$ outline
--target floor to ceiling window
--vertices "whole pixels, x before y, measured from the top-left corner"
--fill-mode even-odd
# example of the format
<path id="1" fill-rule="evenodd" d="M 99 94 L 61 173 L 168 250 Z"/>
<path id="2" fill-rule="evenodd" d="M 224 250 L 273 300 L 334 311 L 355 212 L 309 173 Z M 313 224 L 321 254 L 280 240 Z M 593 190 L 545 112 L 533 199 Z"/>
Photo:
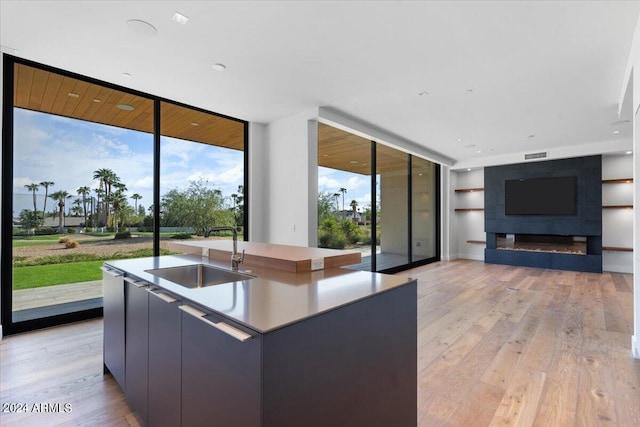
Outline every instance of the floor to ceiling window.
<path id="1" fill-rule="evenodd" d="M 437 204 L 438 191 L 437 184 L 437 169 L 435 164 L 427 160 L 412 155 L 411 160 L 411 244 L 412 262 L 417 262 L 434 258 L 438 253 L 438 240 L 436 231 L 439 227 Z"/>
<path id="2" fill-rule="evenodd" d="M 439 231 L 438 210 L 439 202 L 438 165 L 432 162 L 382 144 L 373 142 L 342 130 L 320 123 L 318 133 L 318 246 L 327 248 L 357 250 L 362 253 L 362 263 L 350 267 L 358 270 L 390 272 L 439 259 Z"/>
<path id="3" fill-rule="evenodd" d="M 244 123 L 227 119 L 210 113 L 161 101 L 160 191 L 161 205 L 160 229 L 161 235 L 178 236 L 182 238 L 202 238 L 213 227 L 228 226 L 235 227 L 239 232 L 239 239 L 244 235 L 245 205 Z M 215 232 L 208 237 L 231 239 L 232 232 Z"/>
<path id="4" fill-rule="evenodd" d="M 103 260 L 154 254 L 151 236 L 134 231 L 145 218 L 144 204 L 152 200 L 154 182 L 147 179 L 153 175 L 153 101 L 148 99 L 23 64 L 16 64 L 14 70 L 12 212 L 12 322 L 20 322 L 102 307 L 102 288 L 100 266 Z"/>
<path id="5" fill-rule="evenodd" d="M 161 100 L 154 97 L 4 55 L 4 81 L 3 131 L 2 206 L 3 211 L 2 240 L 2 261 L 2 324 L 6 334 L 101 315 L 102 301 L 101 265 L 106 260 L 168 254 L 176 250 L 170 243 L 176 238 L 197 238 L 203 226 L 227 225 L 240 227 L 246 239 L 248 232 L 244 227 L 247 210 L 244 194 L 246 183 L 246 122 Z M 198 222 L 185 223 L 186 213 L 201 202 L 194 194 L 207 199 L 207 212 L 197 215 Z"/>
<path id="6" fill-rule="evenodd" d="M 325 125 L 319 124 L 320 139 L 319 146 L 318 192 L 318 242 L 320 247 L 336 249 L 352 248 L 361 251 L 365 257 L 376 251 L 376 236 L 372 234 L 376 201 L 372 198 L 371 185 L 371 145 L 370 141 Z"/>
<path id="7" fill-rule="evenodd" d="M 381 144 L 376 144 L 376 174 L 379 185 L 380 213 L 380 220 L 378 228 L 380 236 L 380 252 L 377 256 L 376 266 L 378 271 L 385 270 L 409 264 L 409 218 L 408 214 L 409 204 L 409 183 L 408 179 L 409 173 L 409 154 Z"/>

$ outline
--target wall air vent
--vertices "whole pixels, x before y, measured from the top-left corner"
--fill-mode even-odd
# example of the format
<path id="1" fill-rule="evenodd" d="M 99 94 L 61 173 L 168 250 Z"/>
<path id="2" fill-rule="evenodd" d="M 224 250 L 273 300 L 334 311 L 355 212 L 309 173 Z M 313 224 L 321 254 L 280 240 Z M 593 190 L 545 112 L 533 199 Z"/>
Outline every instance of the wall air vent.
<path id="1" fill-rule="evenodd" d="M 529 160 L 536 159 L 544 158 L 548 157 L 548 152 L 540 152 L 536 153 L 532 153 L 526 154 L 524 156 L 525 160 Z"/>

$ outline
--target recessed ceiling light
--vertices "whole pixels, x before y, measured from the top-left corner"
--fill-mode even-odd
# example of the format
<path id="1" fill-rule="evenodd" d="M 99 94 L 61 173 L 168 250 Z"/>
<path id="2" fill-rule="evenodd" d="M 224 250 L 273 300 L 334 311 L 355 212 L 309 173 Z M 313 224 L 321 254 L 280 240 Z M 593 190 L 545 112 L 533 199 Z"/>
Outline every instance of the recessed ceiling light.
<path id="1" fill-rule="evenodd" d="M 471 171 L 471 168 L 467 168 L 467 171 Z"/>
<path id="2" fill-rule="evenodd" d="M 69 97 L 74 98 L 79 98 L 79 94 L 71 92 L 69 92 L 68 95 Z"/>
<path id="3" fill-rule="evenodd" d="M 150 37 L 155 36 L 158 32 L 156 28 L 148 22 L 142 20 L 136 19 L 131 19 L 126 21 L 127 27 L 131 30 L 137 34 L 141 36 Z"/>
<path id="4" fill-rule="evenodd" d="M 536 137 L 535 136 L 535 134 L 531 134 L 525 137 L 528 139 Z"/>
<path id="5" fill-rule="evenodd" d="M 226 65 L 225 65 L 221 63 L 215 63 L 217 64 L 213 64 L 212 67 L 214 70 L 219 71 L 221 72 L 226 70 Z"/>
<path id="6" fill-rule="evenodd" d="M 197 122 L 191 122 L 190 125 L 195 127 L 199 126 L 199 123 Z"/>
<path id="7" fill-rule="evenodd" d="M 467 89 L 466 92 L 469 93 L 473 93 L 473 89 Z"/>
<path id="8" fill-rule="evenodd" d="M 429 95 L 429 93 L 428 92 L 423 90 L 424 91 L 419 92 L 418 95 L 418 96 L 422 96 Z"/>
<path id="9" fill-rule="evenodd" d="M 458 138 L 457 141 L 458 142 L 462 142 L 462 138 Z"/>
<path id="10" fill-rule="evenodd" d="M 627 151 L 626 154 L 629 155 L 633 153 L 632 151 Z"/>
<path id="11" fill-rule="evenodd" d="M 477 152 L 478 154 L 482 153 L 482 150 L 477 150 Z"/>
<path id="12" fill-rule="evenodd" d="M 120 109 L 126 111 L 133 111 L 135 108 L 133 106 L 126 104 L 118 104 L 115 106 Z"/>
<path id="13" fill-rule="evenodd" d="M 352 164 L 356 164 L 359 162 L 356 160 L 351 160 L 350 163 Z"/>
<path id="14" fill-rule="evenodd" d="M 616 134 L 616 135 L 621 133 L 621 131 L 620 130 L 616 130 L 611 133 L 615 134 Z"/>
<path id="15" fill-rule="evenodd" d="M 172 18 L 175 22 L 179 22 L 178 23 L 183 25 L 187 23 L 188 22 L 190 18 L 184 15 L 179 12 L 175 12 Z"/>
<path id="16" fill-rule="evenodd" d="M 93 101 L 95 103 L 100 103 L 101 101 L 100 99 L 96 98 L 94 98 Z"/>
<path id="17" fill-rule="evenodd" d="M 123 75 L 122 76 L 125 78 L 132 78 L 132 74 L 125 72 L 121 74 Z"/>

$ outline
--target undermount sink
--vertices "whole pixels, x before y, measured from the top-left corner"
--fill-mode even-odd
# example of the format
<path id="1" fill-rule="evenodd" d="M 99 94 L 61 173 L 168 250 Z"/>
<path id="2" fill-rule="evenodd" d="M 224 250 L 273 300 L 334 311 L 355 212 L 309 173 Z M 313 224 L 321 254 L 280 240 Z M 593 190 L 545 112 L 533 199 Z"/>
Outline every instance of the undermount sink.
<path id="1" fill-rule="evenodd" d="M 150 274 L 167 280 L 187 288 L 199 288 L 252 279 L 256 277 L 251 275 L 218 268 L 203 264 L 193 264 L 189 265 L 146 270 Z"/>

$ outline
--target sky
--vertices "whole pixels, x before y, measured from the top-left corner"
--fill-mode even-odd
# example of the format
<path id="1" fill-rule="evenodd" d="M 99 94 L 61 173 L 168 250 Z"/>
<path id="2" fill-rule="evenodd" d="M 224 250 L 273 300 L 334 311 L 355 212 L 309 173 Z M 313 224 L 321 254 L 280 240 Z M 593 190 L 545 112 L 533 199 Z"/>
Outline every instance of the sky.
<path id="1" fill-rule="evenodd" d="M 49 188 L 48 194 L 63 190 L 76 197 L 78 187 L 89 186 L 92 190 L 98 188 L 98 181 L 93 179 L 94 171 L 103 168 L 112 169 L 126 186 L 128 196 L 138 192 L 142 197 L 137 204 L 149 208 L 153 199 L 153 135 L 146 133 L 16 108 L 14 112 L 14 216 L 18 215 L 22 209 L 33 209 L 32 194 L 24 185 L 46 181 L 54 181 L 54 185 Z M 186 188 L 190 182 L 203 179 L 213 188 L 220 189 L 225 197 L 238 192 L 238 186 L 243 184 L 244 165 L 242 152 L 168 137 L 161 137 L 161 195 L 174 188 Z M 349 210 L 351 200 L 356 200 L 360 208 L 371 206 L 370 177 L 322 167 L 318 167 L 318 192 L 337 193 L 341 187 L 348 189 L 344 196 L 345 209 Z M 37 193 L 37 209 L 42 210 L 45 190 L 42 186 Z M 54 210 L 53 200 L 47 199 L 47 212 Z M 342 209 L 342 194 L 337 205 Z M 72 198 L 66 205 L 71 206 Z M 130 206 L 135 202 L 129 199 Z"/>
<path id="2" fill-rule="evenodd" d="M 351 210 L 350 205 L 352 200 L 356 200 L 358 204 L 358 208 L 363 209 L 371 206 L 371 180 L 370 176 L 347 172 L 323 167 L 318 167 L 318 189 L 319 193 L 332 193 L 330 194 L 340 193 L 338 204 L 339 209 L 342 209 L 342 194 L 339 189 L 344 188 L 348 189 L 344 195 L 344 210 Z"/>
<path id="3" fill-rule="evenodd" d="M 113 170 L 127 187 L 126 193 L 129 197 L 136 192 L 143 197 L 137 204 L 149 208 L 153 199 L 153 134 L 140 132 L 16 108 L 14 112 L 14 178 L 13 182 L 14 202 L 14 215 L 18 215 L 22 209 L 33 209 L 31 192 L 25 188 L 26 184 L 54 181 L 54 185 L 49 188 L 48 194 L 63 190 L 75 196 L 79 187 L 88 186 L 92 189 L 98 188 L 98 181 L 93 179 L 93 172 L 104 167 Z M 243 152 L 166 137 L 161 137 L 161 195 L 174 188 L 186 188 L 190 181 L 205 179 L 212 188 L 220 189 L 225 197 L 237 192 L 238 186 L 243 184 Z M 42 210 L 45 189 L 41 187 L 38 192 L 37 207 Z M 50 198 L 47 202 L 47 211 L 52 211 L 54 203 Z"/>

